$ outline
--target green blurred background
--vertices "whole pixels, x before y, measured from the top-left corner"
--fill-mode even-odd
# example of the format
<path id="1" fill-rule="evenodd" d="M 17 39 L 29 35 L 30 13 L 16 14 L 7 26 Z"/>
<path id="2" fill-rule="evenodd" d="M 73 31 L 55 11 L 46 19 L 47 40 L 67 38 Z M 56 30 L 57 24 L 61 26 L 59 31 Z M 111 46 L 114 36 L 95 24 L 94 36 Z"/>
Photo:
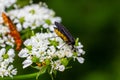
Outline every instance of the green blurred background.
<path id="1" fill-rule="evenodd" d="M 74 37 L 79 37 L 81 42 L 84 46 L 84 51 L 85 49 L 86 53 L 84 56 L 85 60 L 84 64 L 80 64 L 77 62 L 71 62 L 72 67 L 73 65 L 72 69 L 67 70 L 64 72 L 59 72 L 56 78 L 56 80 L 120 80 L 120 0 L 33 0 L 34 3 L 38 3 L 40 1 L 46 2 L 49 8 L 54 10 L 56 13 L 56 15 L 61 17 L 62 18 L 62 22 L 68 29 Z M 46 77 L 45 75 L 41 75 L 43 76 L 39 76 L 42 78 Z M 24 3 L 23 0 L 19 0 L 19 2 Z M 47 80 L 49 79 L 45 79 L 43 80 Z M 35 79 L 30 79 L 33 80 Z"/>

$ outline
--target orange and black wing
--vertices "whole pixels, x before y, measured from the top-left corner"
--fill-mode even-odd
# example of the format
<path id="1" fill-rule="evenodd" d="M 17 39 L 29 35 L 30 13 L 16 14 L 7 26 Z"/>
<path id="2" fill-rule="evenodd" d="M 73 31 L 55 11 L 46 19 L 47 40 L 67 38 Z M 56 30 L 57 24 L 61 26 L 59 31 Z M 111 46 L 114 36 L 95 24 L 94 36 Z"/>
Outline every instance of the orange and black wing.
<path id="1" fill-rule="evenodd" d="M 75 43 L 75 41 L 73 37 L 69 31 L 61 24 L 57 22 L 55 22 L 55 26 L 56 25 L 58 30 L 65 36 L 67 37 L 68 41 L 67 43 L 71 45 L 74 45 Z"/>

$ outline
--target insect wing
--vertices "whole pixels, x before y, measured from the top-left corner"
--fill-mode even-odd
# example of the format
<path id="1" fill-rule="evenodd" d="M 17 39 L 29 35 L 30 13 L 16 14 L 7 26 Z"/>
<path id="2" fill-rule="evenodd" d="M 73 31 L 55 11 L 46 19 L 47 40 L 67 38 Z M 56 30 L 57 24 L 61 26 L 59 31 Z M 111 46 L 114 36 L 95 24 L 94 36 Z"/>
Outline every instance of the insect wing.
<path id="1" fill-rule="evenodd" d="M 75 43 L 75 41 L 73 37 L 67 29 L 61 24 L 57 22 L 55 22 L 55 24 L 60 32 L 66 36 L 70 42 L 69 43 L 74 45 Z"/>

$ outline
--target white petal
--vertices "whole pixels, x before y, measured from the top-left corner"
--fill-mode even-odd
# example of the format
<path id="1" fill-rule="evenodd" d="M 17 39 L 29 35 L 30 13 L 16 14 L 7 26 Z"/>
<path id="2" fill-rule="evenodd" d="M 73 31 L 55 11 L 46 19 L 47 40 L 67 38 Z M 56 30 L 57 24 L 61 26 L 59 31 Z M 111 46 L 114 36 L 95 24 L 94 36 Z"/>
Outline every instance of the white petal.
<path id="1" fill-rule="evenodd" d="M 59 71 L 64 71 L 65 70 L 65 66 L 64 65 L 60 65 L 59 67 Z"/>
<path id="2" fill-rule="evenodd" d="M 83 53 L 83 49 L 79 49 L 78 51 L 79 53 Z"/>
<path id="3" fill-rule="evenodd" d="M 14 59 L 10 57 L 7 59 L 5 60 L 8 60 L 9 63 L 13 63 Z"/>
<path id="4" fill-rule="evenodd" d="M 4 61 L 0 63 L 2 68 L 6 69 L 9 64 L 9 62 L 8 61 Z"/>
<path id="5" fill-rule="evenodd" d="M 13 23 L 14 22 L 15 23 L 19 23 L 19 20 L 18 19 L 14 19 Z"/>
<path id="6" fill-rule="evenodd" d="M 50 31 L 54 31 L 54 27 L 53 26 L 49 26 Z"/>
<path id="7" fill-rule="evenodd" d="M 10 71 L 13 69 L 13 65 L 10 65 L 8 68 L 9 72 Z"/>
<path id="8" fill-rule="evenodd" d="M 26 39 L 28 40 L 24 41 L 24 45 L 27 46 L 31 45 L 31 40 L 30 39 Z"/>
<path id="9" fill-rule="evenodd" d="M 23 64 L 23 68 L 25 68 L 31 65 L 32 63 L 32 61 L 30 60 L 26 60 L 21 64 Z"/>
<path id="10" fill-rule="evenodd" d="M 29 54 L 28 55 L 28 50 L 26 48 L 22 49 L 19 53 L 18 56 L 23 58 L 28 56 Z"/>
<path id="11" fill-rule="evenodd" d="M 12 75 L 16 75 L 17 73 L 17 69 L 13 69 L 11 72 Z"/>
<path id="12" fill-rule="evenodd" d="M 79 42 L 78 41 L 78 46 L 76 46 L 78 49 L 83 48 L 83 45 Z"/>
<path id="13" fill-rule="evenodd" d="M 29 27 L 30 25 L 30 23 L 26 22 L 23 23 L 23 28 L 25 28 L 25 29 Z"/>
<path id="14" fill-rule="evenodd" d="M 49 27 L 48 24 L 45 23 L 43 26 L 43 28 L 48 28 Z"/>
<path id="15" fill-rule="evenodd" d="M 12 57 L 12 59 L 15 55 L 13 48 L 12 50 L 11 48 L 8 52 L 9 57 Z"/>
<path id="16" fill-rule="evenodd" d="M 78 62 L 80 63 L 84 63 L 84 58 L 80 57 L 77 57 Z"/>
<path id="17" fill-rule="evenodd" d="M 22 26 L 19 22 L 16 26 L 18 31 L 21 31 L 22 30 Z"/>
<path id="18" fill-rule="evenodd" d="M 66 57 L 69 57 L 67 58 L 72 57 L 73 53 L 71 52 L 65 52 Z"/>
<path id="19" fill-rule="evenodd" d="M 6 50 L 7 49 L 3 48 L 0 50 L 0 56 L 1 58 L 4 53 L 5 55 Z"/>
<path id="20" fill-rule="evenodd" d="M 0 62 L 3 61 L 3 57 L 0 57 Z"/>

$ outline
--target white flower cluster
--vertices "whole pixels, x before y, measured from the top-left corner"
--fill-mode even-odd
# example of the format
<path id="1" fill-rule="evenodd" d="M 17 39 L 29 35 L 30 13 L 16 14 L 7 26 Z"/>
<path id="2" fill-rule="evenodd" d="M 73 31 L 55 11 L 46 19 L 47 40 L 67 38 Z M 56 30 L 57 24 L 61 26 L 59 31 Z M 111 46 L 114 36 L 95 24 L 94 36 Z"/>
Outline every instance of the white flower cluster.
<path id="1" fill-rule="evenodd" d="M 22 34 L 21 37 L 23 40 L 23 45 L 18 55 L 21 58 L 25 58 L 25 59 L 22 64 L 23 64 L 23 68 L 25 68 L 31 66 L 36 67 L 34 68 L 40 69 L 45 66 L 48 66 L 50 70 L 49 69 L 50 74 L 54 73 L 54 71 L 64 71 L 68 66 L 68 64 L 71 59 L 76 60 L 78 60 L 78 62 L 82 63 L 84 62 L 84 58 L 81 56 L 85 53 L 84 52 L 82 48 L 83 47 L 80 42 L 76 39 L 75 44 L 76 45 L 69 45 L 60 37 L 54 32 L 55 22 L 61 22 L 61 18 L 55 16 L 55 12 L 47 7 L 46 4 L 42 3 L 38 4 L 33 4 L 26 6 L 22 8 L 17 8 L 8 12 L 6 12 L 16 25 L 18 31 Z M 17 74 L 17 69 L 12 65 L 14 60 L 15 54 L 16 53 L 14 48 L 15 44 L 15 41 L 13 37 L 9 34 L 8 33 L 10 32 L 8 26 L 3 26 L 5 25 L 0 24 L 0 75 L 1 77 L 8 76 L 12 77 Z M 0 14 L 1 16 L 1 12 L 5 11 L 5 8 L 11 6 L 14 2 L 15 4 L 16 0 L 0 0 Z M 2 17 L 0 17 L 0 23 L 3 23 Z M 32 35 L 28 36 L 29 33 L 28 32 L 31 31 Z M 16 40 L 16 36 L 14 34 L 14 36 Z M 72 48 L 73 46 L 73 50 Z"/>
<path id="2" fill-rule="evenodd" d="M 29 39 L 28 39 L 24 42 L 25 48 L 22 49 L 19 54 L 19 57 L 23 58 L 27 58 L 26 59 L 23 63 L 23 68 L 25 68 L 33 64 L 34 63 L 41 63 L 41 66 L 43 66 L 42 64 L 44 61 L 44 65 L 50 65 L 51 67 L 51 74 L 53 70 L 63 71 L 65 70 L 68 63 L 68 61 L 70 58 L 74 58 L 79 59 L 77 60 L 81 63 L 83 63 L 84 60 L 81 56 L 80 58 L 81 54 L 84 54 L 84 51 L 82 50 L 82 46 L 79 42 L 79 44 L 76 49 L 77 51 L 72 50 L 70 45 L 66 44 L 60 37 L 55 37 L 58 36 L 54 33 L 38 33 L 34 36 L 33 36 Z M 76 53 L 76 55 L 73 54 Z M 63 47 L 60 47 L 61 46 Z"/>
<path id="3" fill-rule="evenodd" d="M 1 48 L 3 49 L 0 49 L 0 76 L 2 77 L 7 76 L 14 77 L 12 76 L 17 74 L 17 69 L 15 68 L 14 67 L 11 63 L 13 63 L 15 54 L 13 49 L 9 49 L 7 52 L 5 48 Z"/>
<path id="4" fill-rule="evenodd" d="M 7 8 L 9 7 L 16 2 L 16 0 L 0 0 L 0 13 L 4 11 L 6 7 Z"/>
<path id="5" fill-rule="evenodd" d="M 61 20 L 61 18 L 59 17 L 55 17 L 55 12 L 52 10 L 47 8 L 46 4 L 42 3 L 38 4 L 34 4 L 23 7 L 25 8 L 11 10 L 8 14 L 9 14 L 9 16 L 14 20 L 14 24 L 15 22 L 18 30 L 19 31 L 20 31 L 29 27 L 32 29 L 34 29 L 41 26 L 44 28 L 50 28 L 50 30 L 53 30 L 52 23 L 53 25 L 55 21 L 60 22 Z"/>
<path id="6" fill-rule="evenodd" d="M 13 63 L 15 55 L 14 49 L 13 48 L 15 44 L 14 45 L 15 42 L 13 38 L 10 34 L 7 34 L 10 32 L 8 26 L 6 26 L 2 24 L 0 24 L 0 76 L 3 77 L 5 76 L 14 77 L 12 76 L 17 74 L 17 70 L 18 69 L 14 68 Z M 4 11 L 5 7 L 8 7 L 13 4 L 16 0 L 0 0 L 0 23 L 3 23 L 3 20 L 1 16 L 2 15 L 1 12 Z"/>
<path id="7" fill-rule="evenodd" d="M 17 69 L 15 68 L 14 67 L 12 64 L 14 60 L 15 53 L 13 48 L 14 46 L 15 41 L 14 41 L 13 37 L 10 37 L 12 36 L 8 34 L 9 32 L 9 28 L 8 27 L 1 24 L 0 25 L 0 76 L 2 77 L 7 76 L 14 77 L 12 76 L 17 74 Z M 8 51 L 7 49 L 8 47 Z M 2 20 L 1 21 L 2 23 Z"/>

